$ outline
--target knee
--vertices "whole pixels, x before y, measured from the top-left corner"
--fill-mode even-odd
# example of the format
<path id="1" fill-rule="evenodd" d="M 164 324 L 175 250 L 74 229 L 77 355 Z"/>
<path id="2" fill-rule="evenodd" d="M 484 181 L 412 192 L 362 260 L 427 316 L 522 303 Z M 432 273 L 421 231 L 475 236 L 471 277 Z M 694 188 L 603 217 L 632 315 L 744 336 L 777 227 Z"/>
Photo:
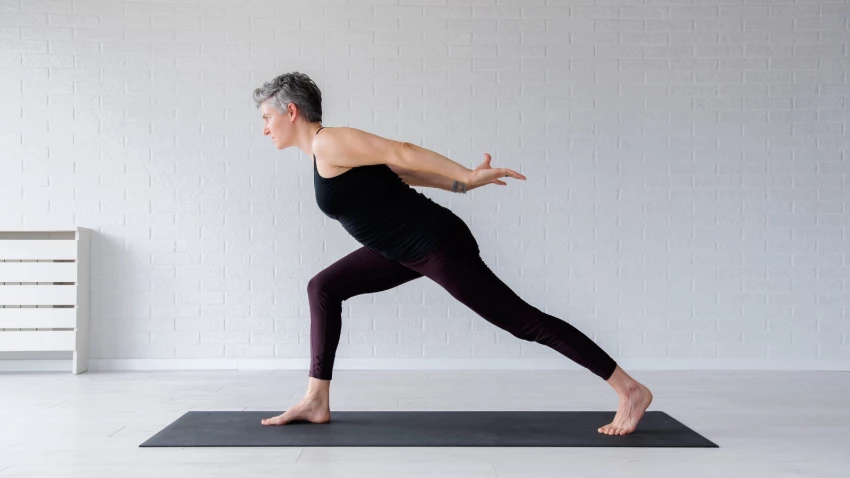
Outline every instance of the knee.
<path id="1" fill-rule="evenodd" d="M 309 280 L 307 286 L 308 296 L 311 302 L 320 303 L 340 302 L 346 298 L 346 291 L 340 288 L 339 282 L 335 283 L 331 278 L 320 273 Z"/>
<path id="2" fill-rule="evenodd" d="M 327 292 L 328 288 L 327 281 L 323 279 L 322 275 L 316 275 L 308 281 L 307 288 L 308 296 L 312 298 L 321 296 Z"/>
<path id="3" fill-rule="evenodd" d="M 540 335 L 540 331 L 542 328 L 542 324 L 540 320 L 532 319 L 519 324 L 511 329 L 509 333 L 522 340 L 532 342 L 537 341 Z"/>
<path id="4" fill-rule="evenodd" d="M 530 342 L 534 341 L 537 335 L 531 327 L 525 326 L 523 327 L 517 328 L 510 331 L 513 335 L 519 339 Z"/>

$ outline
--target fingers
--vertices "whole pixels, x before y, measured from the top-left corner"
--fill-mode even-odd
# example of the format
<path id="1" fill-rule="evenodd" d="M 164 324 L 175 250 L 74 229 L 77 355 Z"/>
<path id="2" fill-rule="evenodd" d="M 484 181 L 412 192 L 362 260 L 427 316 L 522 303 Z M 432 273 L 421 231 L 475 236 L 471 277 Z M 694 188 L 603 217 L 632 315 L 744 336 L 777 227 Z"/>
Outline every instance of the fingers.
<path id="1" fill-rule="evenodd" d="M 504 175 L 504 177 L 513 177 L 517 179 L 520 179 L 525 180 L 526 178 L 525 176 L 519 173 L 509 169 L 503 169 Z"/>

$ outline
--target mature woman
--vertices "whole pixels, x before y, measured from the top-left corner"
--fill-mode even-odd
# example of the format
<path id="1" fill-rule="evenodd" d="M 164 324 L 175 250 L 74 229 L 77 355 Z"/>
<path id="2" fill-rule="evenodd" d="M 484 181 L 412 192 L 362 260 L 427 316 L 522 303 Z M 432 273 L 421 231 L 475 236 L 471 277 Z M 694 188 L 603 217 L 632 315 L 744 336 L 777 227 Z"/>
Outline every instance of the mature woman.
<path id="1" fill-rule="evenodd" d="M 263 425 L 281 425 L 297 419 L 322 424 L 330 421 L 329 390 L 334 360 L 341 332 L 341 302 L 354 296 L 387 290 L 425 275 L 488 321 L 519 338 L 549 346 L 607 381 L 619 395 L 619 407 L 612 422 L 598 429 L 601 434 L 616 435 L 631 434 L 653 398 L 649 390 L 624 372 L 607 353 L 575 327 L 526 303 L 504 283 L 482 261 L 477 242 L 464 222 L 449 210 L 437 204 L 409 186 L 435 187 L 460 193 L 488 184 L 506 185 L 500 178 L 527 179 L 511 169 L 490 167 L 490 155 L 473 171 L 432 151 L 410 143 L 394 141 L 350 127 L 323 128 L 321 91 L 307 75 L 295 72 L 280 75 L 254 91 L 253 96 L 265 122 L 263 132 L 279 150 L 295 145 L 312 159 L 315 195 L 319 210 L 342 225 L 362 246 L 315 275 L 307 284 L 311 317 L 311 360 L 308 389 L 302 401 L 279 416 L 262 420 Z"/>

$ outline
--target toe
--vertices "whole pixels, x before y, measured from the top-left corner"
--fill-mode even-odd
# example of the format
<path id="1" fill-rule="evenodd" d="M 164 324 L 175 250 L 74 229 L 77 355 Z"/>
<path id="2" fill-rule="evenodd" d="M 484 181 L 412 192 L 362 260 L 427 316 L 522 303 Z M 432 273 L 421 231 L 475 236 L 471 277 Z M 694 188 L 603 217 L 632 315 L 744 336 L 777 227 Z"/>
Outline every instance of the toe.
<path id="1" fill-rule="evenodd" d="M 262 424 L 267 425 L 279 425 L 281 422 L 282 418 L 281 416 L 277 416 L 277 417 L 268 418 L 263 421 L 264 423 Z"/>

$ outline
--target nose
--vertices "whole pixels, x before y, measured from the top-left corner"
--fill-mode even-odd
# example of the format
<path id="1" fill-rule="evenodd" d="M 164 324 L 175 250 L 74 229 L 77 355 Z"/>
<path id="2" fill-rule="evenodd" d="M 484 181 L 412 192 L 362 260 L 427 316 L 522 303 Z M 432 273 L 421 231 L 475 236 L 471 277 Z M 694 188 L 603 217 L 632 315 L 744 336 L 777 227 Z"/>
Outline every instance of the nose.
<path id="1" fill-rule="evenodd" d="M 264 128 L 263 133 L 264 136 L 270 134 L 270 130 L 268 128 Z"/>

